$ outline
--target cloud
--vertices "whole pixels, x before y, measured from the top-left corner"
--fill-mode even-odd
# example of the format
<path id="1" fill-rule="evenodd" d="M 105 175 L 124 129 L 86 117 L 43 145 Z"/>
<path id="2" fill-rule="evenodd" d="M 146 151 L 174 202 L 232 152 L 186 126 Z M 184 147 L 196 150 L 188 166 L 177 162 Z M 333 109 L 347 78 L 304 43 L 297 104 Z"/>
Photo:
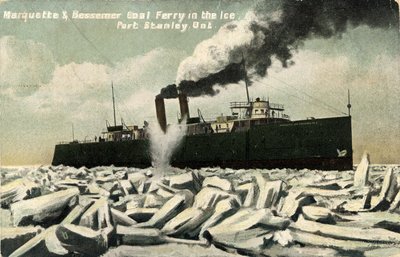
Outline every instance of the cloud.
<path id="1" fill-rule="evenodd" d="M 1 84 L 0 94 L 9 94 L 10 89 L 17 95 L 29 95 L 42 85 L 49 83 L 56 65 L 52 53 L 43 44 L 30 40 L 20 40 L 13 36 L 0 37 L 0 86 Z"/>
<path id="2" fill-rule="evenodd" d="M 181 60 L 186 56 L 186 52 L 175 49 L 156 48 L 146 53 L 132 58 L 128 58 L 118 63 L 110 70 L 111 78 L 117 86 L 119 93 L 128 96 L 134 93 L 138 90 L 147 89 L 158 91 L 166 85 L 174 81 L 176 72 L 176 68 Z"/>
<path id="3" fill-rule="evenodd" d="M 61 66 L 56 65 L 50 81 L 42 86 L 29 96 L 21 98 L 24 104 L 31 107 L 29 111 L 39 113 L 66 112 L 70 112 L 72 117 L 79 117 L 84 120 L 83 107 L 88 107 L 92 102 L 94 107 L 99 107 L 99 103 L 109 102 L 111 99 L 111 91 L 110 86 L 113 81 L 116 96 L 121 104 L 130 98 L 135 98 L 137 91 L 142 92 L 151 89 L 155 92 L 175 74 L 176 65 L 184 54 L 180 51 L 157 48 L 143 55 L 131 58 L 127 58 L 117 63 L 112 67 L 107 65 L 90 63 L 71 63 Z"/>
<path id="4" fill-rule="evenodd" d="M 75 125 L 75 137 L 80 139 L 97 137 L 105 127 L 105 120 L 112 121 L 111 81 L 114 82 L 117 116 L 117 123 L 122 117 L 127 124 L 143 125 L 143 120 L 148 120 L 153 114 L 154 97 L 163 85 L 169 83 L 175 78 L 176 68 L 186 52 L 179 50 L 158 48 L 139 56 L 129 57 L 116 63 L 112 66 L 88 62 L 59 65 L 50 60 L 51 55 L 44 45 L 29 42 L 17 41 L 21 45 L 36 45 L 27 52 L 32 56 L 43 54 L 51 61 L 44 62 L 39 65 L 54 65 L 53 69 L 43 72 L 43 68 L 37 67 L 30 72 L 37 72 L 47 79 L 42 79 L 40 85 L 24 95 L 28 88 L 18 91 L 18 83 L 23 80 L 25 75 L 11 69 L 23 64 L 18 58 L 17 51 L 24 51 L 20 48 L 7 48 L 7 52 L 1 47 L 2 59 L 8 62 L 6 66 L 1 65 L 2 73 L 6 75 L 7 85 L 1 87 L 0 96 L 2 106 L 0 127 L 4 134 L 1 139 L 3 148 L 8 154 L 4 156 L 4 163 L 37 163 L 50 162 L 54 144 L 60 141 L 71 140 L 71 122 Z M 2 37 L 2 46 L 11 42 Z"/>
<path id="5" fill-rule="evenodd" d="M 142 124 L 144 120 L 154 120 L 155 114 L 154 102 L 155 96 L 158 92 L 148 89 L 141 89 L 136 91 L 124 100 L 121 104 L 124 110 L 121 112 L 124 112 L 126 118 L 130 117 L 130 121 L 138 124 Z"/>

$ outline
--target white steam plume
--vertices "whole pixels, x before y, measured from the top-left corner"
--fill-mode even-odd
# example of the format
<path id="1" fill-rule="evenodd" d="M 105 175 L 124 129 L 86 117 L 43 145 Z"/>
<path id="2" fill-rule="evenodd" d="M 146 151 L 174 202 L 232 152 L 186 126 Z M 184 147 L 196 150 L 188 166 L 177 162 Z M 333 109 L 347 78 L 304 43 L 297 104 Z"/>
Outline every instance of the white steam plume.
<path id="1" fill-rule="evenodd" d="M 241 63 L 243 56 L 250 48 L 259 48 L 263 43 L 265 37 L 263 33 L 254 33 L 251 29 L 251 23 L 260 23 L 257 16 L 252 12 L 248 12 L 243 20 L 229 22 L 220 28 L 218 32 L 213 36 L 197 45 L 192 56 L 188 57 L 180 63 L 177 74 L 177 78 L 176 80 L 178 83 L 185 80 L 190 81 L 196 81 L 207 76 L 218 72 L 222 70 L 228 65 L 232 63 Z"/>
<path id="2" fill-rule="evenodd" d="M 173 124 L 168 126 L 166 133 L 164 133 L 157 122 L 151 124 L 149 129 L 150 135 L 150 147 L 152 158 L 152 166 L 156 168 L 156 170 L 164 170 L 169 167 L 171 157 L 174 152 L 177 148 L 181 142 L 183 138 L 186 133 L 186 126 L 182 126 L 179 124 Z M 182 120 L 182 124 L 186 124 L 186 120 Z"/>

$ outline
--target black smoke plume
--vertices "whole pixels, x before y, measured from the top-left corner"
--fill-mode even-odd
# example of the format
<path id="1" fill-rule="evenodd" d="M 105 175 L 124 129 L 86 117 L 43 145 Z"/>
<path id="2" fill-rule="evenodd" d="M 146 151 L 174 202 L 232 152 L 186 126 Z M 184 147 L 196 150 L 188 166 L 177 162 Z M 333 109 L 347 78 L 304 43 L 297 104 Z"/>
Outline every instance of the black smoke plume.
<path id="1" fill-rule="evenodd" d="M 349 25 L 354 27 L 362 25 L 387 29 L 393 28 L 398 29 L 399 19 L 399 13 L 398 4 L 392 0 L 285 0 L 282 5 L 280 21 L 272 21 L 267 28 L 255 22 L 251 24 L 251 30 L 255 33 L 260 32 L 265 35 L 265 40 L 261 47 L 248 53 L 246 60 L 250 66 L 254 67 L 258 75 L 265 76 L 268 68 L 272 64 L 271 57 L 275 56 L 282 63 L 283 67 L 288 67 L 292 55 L 292 51 L 297 48 L 303 41 L 309 38 L 316 37 L 329 38 L 333 36 L 341 36 L 346 30 Z M 261 4 L 255 8 L 255 12 L 258 17 L 265 15 L 265 5 Z M 260 56 L 265 58 L 258 58 Z"/>
<path id="2" fill-rule="evenodd" d="M 223 87 L 231 83 L 237 83 L 241 80 L 245 78 L 246 74 L 245 75 L 244 64 L 243 62 L 241 63 L 234 63 L 230 64 L 224 69 L 219 72 L 210 75 L 197 81 L 185 80 L 181 81 L 178 87 L 175 83 L 162 88 L 158 97 L 167 98 L 178 98 L 178 91 L 184 93 L 188 96 L 195 97 L 203 95 L 209 95 L 213 96 L 219 93 L 218 89 L 212 87 L 217 84 Z"/>
<path id="3" fill-rule="evenodd" d="M 177 98 L 178 96 L 178 92 L 176 84 L 171 84 L 161 89 L 160 93 L 157 97 L 165 98 L 168 99 L 173 98 Z"/>
<path id="4" fill-rule="evenodd" d="M 280 6 L 279 19 L 272 19 L 268 5 L 269 0 L 265 0 L 255 5 L 252 18 L 247 21 L 231 22 L 220 29 L 216 35 L 198 45 L 193 54 L 182 62 L 178 70 L 178 87 L 169 86 L 161 91 L 161 95 L 172 97 L 177 96 L 177 88 L 189 96 L 214 95 L 220 92 L 212 87 L 217 84 L 222 85 L 235 83 L 244 78 L 241 62 L 245 59 L 247 69 L 252 71 L 252 75 L 266 76 L 268 69 L 272 63 L 272 58 L 276 58 L 281 62 L 283 67 L 288 67 L 291 63 L 292 53 L 306 40 L 314 37 L 319 38 L 329 38 L 335 36 L 341 36 L 349 26 L 353 27 L 364 25 L 374 28 L 391 29 L 399 30 L 399 6 L 394 0 L 283 0 Z M 239 33 L 244 33 L 244 37 L 247 41 L 239 42 L 232 45 L 221 45 L 221 39 L 230 38 Z M 168 93 L 173 87 L 176 92 Z M 201 62 L 196 56 L 202 55 Z M 249 34 L 253 37 L 248 39 Z"/>

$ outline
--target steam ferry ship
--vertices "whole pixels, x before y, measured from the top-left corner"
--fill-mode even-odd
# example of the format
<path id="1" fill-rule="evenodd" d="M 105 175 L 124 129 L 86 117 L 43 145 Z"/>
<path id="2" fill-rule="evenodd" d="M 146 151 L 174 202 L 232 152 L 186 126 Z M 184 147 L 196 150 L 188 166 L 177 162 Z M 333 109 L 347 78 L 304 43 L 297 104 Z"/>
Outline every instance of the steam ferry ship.
<path id="1" fill-rule="evenodd" d="M 181 117 L 179 121 L 186 133 L 178 147 L 173 153 L 170 162 L 172 166 L 184 168 L 216 167 L 243 168 L 247 169 L 254 168 L 303 168 L 329 170 L 347 170 L 352 169 L 352 131 L 350 109 L 350 98 L 348 106 L 349 115 L 327 118 L 315 118 L 292 121 L 284 112 L 284 106 L 259 98 L 252 100 L 248 98 L 248 89 L 246 83 L 247 101 L 243 102 L 230 102 L 231 115 L 225 116 L 221 115 L 212 120 L 205 121 L 199 110 L 197 117 L 190 117 L 188 101 L 186 94 L 182 93 L 178 95 Z M 65 165 L 77 167 L 84 166 L 88 167 L 112 165 L 144 168 L 152 165 L 148 124 L 142 127 L 137 126 L 117 125 L 115 121 L 115 102 L 113 93 L 114 119 L 114 126 L 107 125 L 107 131 L 95 142 L 83 142 L 75 141 L 56 144 L 52 165 Z M 165 111 L 164 98 L 156 97 L 155 104 L 158 123 L 164 132 L 168 130 Z"/>

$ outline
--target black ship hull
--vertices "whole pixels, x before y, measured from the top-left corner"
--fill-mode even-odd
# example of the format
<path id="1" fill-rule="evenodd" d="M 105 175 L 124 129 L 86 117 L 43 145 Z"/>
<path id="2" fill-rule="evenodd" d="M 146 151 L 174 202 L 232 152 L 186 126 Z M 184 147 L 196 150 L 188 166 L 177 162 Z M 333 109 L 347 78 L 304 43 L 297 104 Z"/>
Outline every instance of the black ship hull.
<path id="1" fill-rule="evenodd" d="M 249 130 L 241 132 L 215 133 L 192 135 L 185 136 L 180 145 L 171 158 L 172 166 L 184 168 L 185 167 L 196 168 L 207 167 L 240 168 L 303 168 L 329 170 L 347 170 L 352 169 L 352 144 L 351 117 L 337 117 L 333 118 L 316 119 L 257 125 L 252 126 Z M 60 164 L 77 167 L 85 166 L 89 167 L 113 165 L 144 168 L 151 166 L 150 140 L 145 139 L 136 140 L 61 144 L 56 145 L 52 165 L 60 165 Z"/>

